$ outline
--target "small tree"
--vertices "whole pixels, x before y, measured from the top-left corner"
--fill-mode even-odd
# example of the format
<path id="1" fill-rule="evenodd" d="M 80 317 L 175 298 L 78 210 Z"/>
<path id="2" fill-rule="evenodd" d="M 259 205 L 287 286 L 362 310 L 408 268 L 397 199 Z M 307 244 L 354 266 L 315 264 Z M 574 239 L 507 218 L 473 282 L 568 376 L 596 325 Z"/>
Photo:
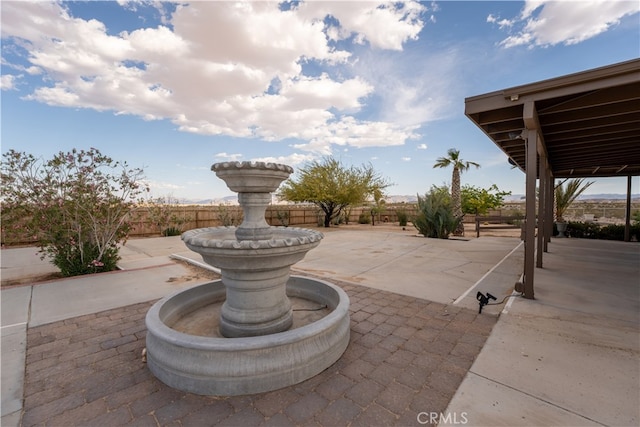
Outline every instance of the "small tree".
<path id="1" fill-rule="evenodd" d="M 372 194 L 373 202 L 370 209 L 372 225 L 375 226 L 375 220 L 377 216 L 378 220 L 380 222 L 380 214 L 383 210 L 385 205 L 384 194 L 381 189 L 375 189 Z"/>
<path id="2" fill-rule="evenodd" d="M 284 182 L 278 194 L 278 198 L 296 202 L 308 202 L 316 205 L 324 212 L 324 226 L 329 228 L 332 220 L 340 216 L 343 210 L 350 206 L 365 202 L 369 196 L 373 195 L 375 191 L 381 191 L 391 185 L 376 172 L 371 165 L 364 166 L 360 168 L 352 166 L 348 167 L 343 166 L 340 161 L 328 157 L 320 161 L 314 161 L 299 170 L 299 177 L 297 181 L 291 178 Z"/>
<path id="3" fill-rule="evenodd" d="M 500 191 L 494 183 L 489 189 L 480 188 L 469 185 L 463 186 L 461 190 L 462 212 L 477 215 L 486 215 L 488 211 L 502 206 L 504 202 L 504 197 L 510 195 L 511 192 Z"/>
<path id="4" fill-rule="evenodd" d="M 417 198 L 418 211 L 412 222 L 421 235 L 426 237 L 446 239 L 454 232 L 462 220 L 462 216 L 456 216 L 453 210 L 452 201 L 447 188 L 434 186 L 430 191 L 421 198 L 419 194 Z"/>
<path id="5" fill-rule="evenodd" d="M 126 163 L 115 161 L 93 148 L 87 151 L 75 149 L 68 153 L 60 152 L 47 162 L 30 154 L 11 150 L 4 154 L 1 168 L 3 213 L 3 227 L 7 235 L 22 236 L 27 235 L 37 240 L 43 260 L 46 256 L 59 268 L 64 276 L 70 276 L 114 270 L 119 257 L 118 244 L 125 241 L 130 227 L 130 214 L 135 208 L 137 199 L 146 188 L 141 185 L 142 169 L 129 169 Z"/>

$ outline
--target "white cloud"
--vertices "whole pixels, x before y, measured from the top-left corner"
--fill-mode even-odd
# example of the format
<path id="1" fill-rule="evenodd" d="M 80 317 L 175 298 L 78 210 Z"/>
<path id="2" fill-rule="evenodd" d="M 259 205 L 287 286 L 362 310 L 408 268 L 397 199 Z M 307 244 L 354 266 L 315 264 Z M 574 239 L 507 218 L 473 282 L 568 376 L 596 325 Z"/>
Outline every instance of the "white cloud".
<path id="1" fill-rule="evenodd" d="M 308 134 L 310 142 L 305 144 L 298 144 L 293 146 L 302 150 L 324 155 L 332 154 L 330 148 L 333 145 L 344 146 L 350 146 L 358 148 L 369 147 L 373 147 L 394 146 L 403 145 L 407 140 L 417 138 L 416 130 L 418 126 L 412 127 L 400 127 L 388 122 L 376 122 L 358 121 L 350 116 L 345 116 L 339 120 L 329 123 L 327 127 L 323 129 L 323 132 L 314 135 Z"/>
<path id="2" fill-rule="evenodd" d="M 355 35 L 354 43 L 361 44 L 369 42 L 373 48 L 402 50 L 402 45 L 407 41 L 416 39 L 423 26 L 420 15 L 428 9 L 418 1 L 410 1 L 401 3 L 345 1 L 337 2 L 310 1 L 301 4 L 299 11 L 306 17 L 316 19 L 330 15 L 340 22 L 340 28 L 330 28 L 329 35 L 333 40 L 345 39 Z"/>
<path id="3" fill-rule="evenodd" d="M 284 164 L 294 166 L 315 160 L 316 156 L 308 154 L 293 153 L 293 154 L 285 156 L 271 157 L 262 157 L 251 159 L 253 161 L 257 161 L 262 162 Z"/>
<path id="4" fill-rule="evenodd" d="M 538 46 L 542 47 L 560 44 L 569 45 L 579 43 L 607 31 L 612 27 L 618 24 L 623 17 L 632 15 L 640 12 L 640 1 L 612 0 L 567 1 L 527 0 L 524 7 L 519 16 L 511 20 L 499 20 L 491 14 L 487 19 L 488 23 L 497 23 L 501 29 L 512 29 L 519 28 L 516 33 L 509 36 L 499 43 L 506 48 L 523 45 L 531 47 Z"/>
<path id="5" fill-rule="evenodd" d="M 306 150 L 327 154 L 333 145 L 361 147 L 398 145 L 415 136 L 416 123 L 441 107 L 440 101 L 431 103 L 416 99 L 409 86 L 400 87 L 393 108 L 400 108 L 400 116 L 362 121 L 354 116 L 365 108 L 379 81 L 342 73 L 359 61 L 349 52 L 335 47 L 331 40 L 355 37 L 380 52 L 385 49 L 399 51 L 407 41 L 416 39 L 424 24 L 420 17 L 428 8 L 415 0 L 402 3 L 372 2 L 305 2 L 285 12 L 274 2 L 216 2 L 180 4 L 166 24 L 113 35 L 101 21 L 76 18 L 61 2 L 3 2 L 2 35 L 26 49 L 27 71 L 34 75 L 42 73 L 42 83 L 33 89 L 25 98 L 56 106 L 92 109 L 139 116 L 146 120 L 170 119 L 182 131 L 210 135 L 258 138 L 268 141 L 296 138 Z M 312 64 L 328 72 L 316 74 L 303 73 L 304 64 Z M 135 10 L 140 2 L 120 0 L 124 9 Z M 329 28 L 323 22 L 329 15 L 338 23 Z"/>
<path id="6" fill-rule="evenodd" d="M 400 159 L 404 162 L 408 162 L 411 161 L 411 157 L 403 157 Z"/>
<path id="7" fill-rule="evenodd" d="M 214 155 L 215 158 L 224 161 L 239 161 L 242 159 L 243 155 L 238 153 L 234 154 L 229 154 L 225 152 L 221 152 Z"/>
<path id="8" fill-rule="evenodd" d="M 16 81 L 19 76 L 12 75 L 8 74 L 7 74 L 0 76 L 0 90 L 12 90 L 16 89 Z"/>
<path id="9" fill-rule="evenodd" d="M 424 143 L 417 145 L 417 149 L 421 150 L 425 150 L 429 147 L 426 146 L 428 145 Z"/>
<path id="10" fill-rule="evenodd" d="M 393 123 L 397 125 L 410 127 L 445 118 L 452 117 L 460 113 L 458 100 L 465 98 L 465 88 L 459 77 L 465 65 L 464 61 L 468 60 L 458 47 L 452 47 L 448 49 L 430 53 L 426 56 L 421 52 L 412 56 L 406 55 L 400 60 L 395 52 L 372 52 L 367 55 L 362 55 L 355 67 L 360 76 L 370 82 L 376 89 L 376 96 L 380 98 L 380 120 Z"/>
<path id="11" fill-rule="evenodd" d="M 485 22 L 490 23 L 496 24 L 498 25 L 500 29 L 507 29 L 511 28 L 514 24 L 515 20 L 501 19 L 490 14 L 487 18 Z"/>
<path id="12" fill-rule="evenodd" d="M 160 190 L 175 190 L 181 189 L 185 188 L 182 186 L 166 182 L 151 180 L 144 180 L 144 184 L 146 184 L 150 189 L 153 192 Z"/>

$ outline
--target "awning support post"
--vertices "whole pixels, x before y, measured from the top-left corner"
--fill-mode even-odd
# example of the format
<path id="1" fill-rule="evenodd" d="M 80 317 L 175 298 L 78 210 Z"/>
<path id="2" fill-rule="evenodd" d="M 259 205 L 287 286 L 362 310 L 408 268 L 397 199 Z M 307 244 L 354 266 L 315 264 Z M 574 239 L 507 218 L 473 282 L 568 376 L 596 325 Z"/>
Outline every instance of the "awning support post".
<path id="1" fill-rule="evenodd" d="M 632 176 L 628 174 L 627 179 L 627 190 L 625 218 L 625 222 L 624 241 L 629 243 L 630 239 L 630 224 L 631 208 Z"/>
<path id="2" fill-rule="evenodd" d="M 535 210 L 536 200 L 536 193 L 537 169 L 536 165 L 537 159 L 537 133 L 535 129 L 527 130 L 526 147 L 526 183 L 525 208 L 526 222 L 525 226 L 524 281 L 524 297 L 530 299 L 534 299 L 534 280 L 535 246 L 535 230 L 536 214 Z"/>

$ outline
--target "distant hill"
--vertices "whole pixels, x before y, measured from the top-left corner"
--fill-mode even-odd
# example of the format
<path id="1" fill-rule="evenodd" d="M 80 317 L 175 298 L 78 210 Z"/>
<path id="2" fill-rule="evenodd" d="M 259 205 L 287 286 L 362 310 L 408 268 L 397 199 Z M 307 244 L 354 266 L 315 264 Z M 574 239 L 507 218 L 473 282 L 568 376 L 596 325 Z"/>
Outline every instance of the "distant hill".
<path id="1" fill-rule="evenodd" d="M 600 194 L 592 194 L 582 195 L 578 197 L 578 201 L 600 201 L 600 202 L 608 200 L 616 201 L 621 200 L 626 200 L 626 194 L 608 193 L 602 193 Z M 505 201 L 510 202 L 515 202 L 520 201 L 525 199 L 524 194 L 515 194 L 505 197 Z M 632 194 L 632 200 L 636 200 L 640 199 L 640 194 Z"/>
<path id="2" fill-rule="evenodd" d="M 626 194 L 603 193 L 601 194 L 594 194 L 582 195 L 577 199 L 580 201 L 601 201 L 611 200 L 613 201 L 626 200 Z M 413 203 L 417 202 L 417 197 L 414 195 L 391 195 L 386 198 L 386 203 Z M 524 201 L 524 194 L 512 194 L 512 195 L 505 197 L 505 202 L 513 202 Z M 632 194 L 632 200 L 636 201 L 640 199 L 640 194 Z"/>
<path id="3" fill-rule="evenodd" d="M 178 204 L 183 205 L 238 205 L 236 194 L 232 196 L 227 196 L 222 198 L 210 199 L 197 199 L 177 198 Z"/>
<path id="4" fill-rule="evenodd" d="M 213 199 L 178 199 L 179 204 L 188 205 L 238 205 L 237 199 L 236 195 Z M 600 201 L 600 202 L 608 200 L 615 201 L 626 200 L 626 194 L 603 193 L 601 194 L 595 194 L 583 195 L 578 198 L 579 201 Z M 417 195 L 391 195 L 386 197 L 385 201 L 390 204 L 411 203 L 417 203 Z M 505 202 L 518 202 L 524 200 L 524 194 L 514 194 L 509 196 L 505 197 Z M 640 194 L 633 194 L 631 199 L 635 201 L 640 200 Z"/>
<path id="5" fill-rule="evenodd" d="M 626 194 L 589 194 L 587 195 L 581 195 L 577 200 L 626 200 Z M 640 194 L 632 194 L 631 196 L 632 200 L 640 198 Z"/>

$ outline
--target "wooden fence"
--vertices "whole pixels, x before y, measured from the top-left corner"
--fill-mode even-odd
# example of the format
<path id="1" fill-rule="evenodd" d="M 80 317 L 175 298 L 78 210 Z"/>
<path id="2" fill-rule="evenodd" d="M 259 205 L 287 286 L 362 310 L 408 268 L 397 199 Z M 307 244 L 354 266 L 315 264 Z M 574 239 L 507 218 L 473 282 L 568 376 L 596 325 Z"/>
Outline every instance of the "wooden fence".
<path id="1" fill-rule="evenodd" d="M 183 231 L 198 228 L 238 225 L 242 222 L 242 209 L 238 206 L 179 206 L 172 208 L 172 216 L 179 221 L 160 225 L 153 224 L 146 209 L 142 208 L 138 211 L 138 218 L 134 223 L 134 227 L 130 234 L 131 237 L 157 236 L 166 228 L 175 227 Z M 274 226 L 322 226 L 324 222 L 324 212 L 316 206 L 284 205 L 268 205 L 264 216 L 268 224 Z M 374 222 L 398 222 L 398 211 L 405 211 L 410 219 L 415 213 L 415 205 L 409 204 L 405 205 L 393 205 L 384 209 L 379 213 L 375 215 Z M 371 206 L 354 207 L 343 213 L 340 219 L 341 223 L 359 223 L 361 214 L 371 216 Z"/>
<path id="2" fill-rule="evenodd" d="M 197 228 L 238 225 L 242 222 L 242 211 L 240 206 L 228 205 L 214 205 L 208 206 L 194 205 L 186 206 L 172 206 L 170 212 L 164 216 L 174 218 L 159 225 L 152 220 L 149 209 L 142 207 L 137 210 L 132 221 L 132 229 L 129 234 L 130 237 L 149 237 L 160 236 L 166 230 L 173 227 L 179 231 L 184 231 Z M 265 214 L 265 219 L 271 226 L 322 226 L 324 222 L 324 214 L 318 207 L 311 205 L 268 205 Z M 405 211 L 410 219 L 415 213 L 416 207 L 412 204 L 397 204 L 388 206 L 375 216 L 375 222 L 398 222 L 398 211 Z M 358 223 L 362 214 L 371 216 L 371 207 L 361 206 L 352 208 L 345 212 L 339 220 L 343 223 Z M 36 240 L 31 239 L 27 236 L 10 238 L 2 232 L 2 245 L 30 245 L 37 244 Z"/>

